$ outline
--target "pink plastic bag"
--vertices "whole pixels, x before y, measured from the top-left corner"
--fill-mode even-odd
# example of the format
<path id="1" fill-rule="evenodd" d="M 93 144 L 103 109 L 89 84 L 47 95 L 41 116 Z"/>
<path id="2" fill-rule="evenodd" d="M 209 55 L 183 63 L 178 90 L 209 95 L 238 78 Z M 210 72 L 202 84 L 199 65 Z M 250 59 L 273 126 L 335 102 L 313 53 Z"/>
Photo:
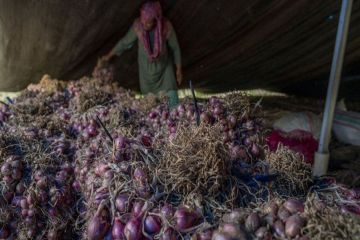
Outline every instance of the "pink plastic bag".
<path id="1" fill-rule="evenodd" d="M 276 151 L 279 143 L 283 144 L 283 145 L 288 147 L 292 150 L 300 153 L 304 155 L 304 160 L 308 163 L 313 164 L 315 151 L 317 150 L 318 145 L 318 141 L 313 137 L 311 133 L 301 130 L 295 130 L 288 133 L 283 132 L 279 130 L 275 130 L 267 137 L 267 143 L 271 151 Z"/>

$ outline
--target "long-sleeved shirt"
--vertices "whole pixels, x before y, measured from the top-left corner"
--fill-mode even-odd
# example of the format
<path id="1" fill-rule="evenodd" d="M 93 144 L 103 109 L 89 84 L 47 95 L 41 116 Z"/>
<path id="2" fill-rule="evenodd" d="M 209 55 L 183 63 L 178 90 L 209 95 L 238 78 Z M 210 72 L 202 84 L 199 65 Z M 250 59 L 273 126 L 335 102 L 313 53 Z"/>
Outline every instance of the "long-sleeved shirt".
<path id="1" fill-rule="evenodd" d="M 167 92 L 173 90 L 177 90 L 177 83 L 174 68 L 174 64 L 179 65 L 181 64 L 181 53 L 176 34 L 172 27 L 167 37 L 164 49 L 161 54 L 156 60 L 152 61 L 149 58 L 146 50 L 142 41 L 138 41 L 138 37 L 136 33 L 133 25 L 126 34 L 117 44 L 113 49 L 114 53 L 118 56 L 135 45 L 136 41 L 138 42 L 138 59 L 139 71 L 140 89 L 143 94 L 152 93 L 156 94 L 162 91 Z M 150 42 L 154 42 L 154 34 L 149 34 Z"/>

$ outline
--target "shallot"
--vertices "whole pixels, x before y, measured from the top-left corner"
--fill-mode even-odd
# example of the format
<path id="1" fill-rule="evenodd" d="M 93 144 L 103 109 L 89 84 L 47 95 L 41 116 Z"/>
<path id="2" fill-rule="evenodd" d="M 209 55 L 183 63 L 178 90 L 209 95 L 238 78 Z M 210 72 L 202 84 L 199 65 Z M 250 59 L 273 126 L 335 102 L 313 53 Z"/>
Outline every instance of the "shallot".
<path id="1" fill-rule="evenodd" d="M 304 205 L 301 201 L 294 199 L 289 199 L 282 205 L 291 213 L 304 212 Z"/>
<path id="2" fill-rule="evenodd" d="M 109 220 L 109 213 L 106 207 L 100 204 L 97 211 L 91 220 L 88 226 L 87 231 L 88 239 L 91 240 L 100 240 L 104 238 L 104 237 L 107 233 L 110 227 Z"/>
<path id="3" fill-rule="evenodd" d="M 288 237 L 295 237 L 300 234 L 301 230 L 304 225 L 304 221 L 303 220 L 298 214 L 294 214 L 286 220 L 285 227 L 285 232 Z"/>
<path id="4" fill-rule="evenodd" d="M 112 236 L 114 240 L 121 240 L 125 239 L 124 231 L 125 227 L 125 226 L 121 221 L 119 218 L 115 218 L 114 223 L 112 227 Z"/>
<path id="5" fill-rule="evenodd" d="M 176 211 L 174 215 L 175 220 L 176 224 L 176 229 L 181 232 L 186 230 L 194 226 L 197 222 L 199 218 L 198 214 L 192 210 L 186 207 L 179 207 Z"/>
<path id="6" fill-rule="evenodd" d="M 257 230 L 260 226 L 260 218 L 257 213 L 251 213 L 247 218 L 245 224 L 246 228 L 249 232 L 253 232 Z"/>

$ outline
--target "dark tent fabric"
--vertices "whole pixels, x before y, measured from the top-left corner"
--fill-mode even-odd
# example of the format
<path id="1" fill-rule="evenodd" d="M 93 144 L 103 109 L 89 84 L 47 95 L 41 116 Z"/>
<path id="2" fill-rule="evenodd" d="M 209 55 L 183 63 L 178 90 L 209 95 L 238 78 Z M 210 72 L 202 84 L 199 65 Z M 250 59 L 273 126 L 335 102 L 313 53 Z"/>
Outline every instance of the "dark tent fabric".
<path id="1" fill-rule="evenodd" d="M 182 49 L 185 82 L 182 87 L 187 87 L 186 81 L 191 79 L 197 89 L 207 92 L 216 92 L 237 89 L 266 88 L 300 94 L 310 93 L 317 89 L 325 90 L 330 68 L 341 2 L 340 0 L 323 0 L 319 1 L 307 0 L 271 0 L 267 1 L 257 0 L 250 1 L 240 0 L 199 0 L 195 1 L 183 0 L 162 1 L 165 13 L 175 26 Z M 76 79 L 84 75 L 89 75 L 98 58 L 110 49 L 122 37 L 138 14 L 138 10 L 142 1 L 66 0 L 51 0 L 47 1 L 31 0 L 1 0 L 0 5 L 0 91 L 13 91 L 22 89 L 32 82 L 39 81 L 43 74 L 48 73 L 54 78 L 65 79 Z M 354 1 L 349 40 L 346 55 L 343 87 L 348 85 L 346 91 L 354 92 L 354 86 L 359 85 L 360 63 L 360 1 Z M 123 86 L 138 90 L 136 47 L 115 61 L 117 72 L 117 78 Z"/>

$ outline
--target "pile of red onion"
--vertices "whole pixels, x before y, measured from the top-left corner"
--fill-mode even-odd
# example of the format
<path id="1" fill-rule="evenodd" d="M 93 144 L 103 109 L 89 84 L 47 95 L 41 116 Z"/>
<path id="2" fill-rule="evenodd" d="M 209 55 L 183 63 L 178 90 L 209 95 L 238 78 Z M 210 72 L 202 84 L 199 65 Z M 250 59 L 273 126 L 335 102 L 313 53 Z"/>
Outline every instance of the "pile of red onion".
<path id="1" fill-rule="evenodd" d="M 214 234 L 213 238 L 214 240 L 221 239 L 273 239 L 273 237 L 281 239 L 300 239 L 304 240 L 309 238 L 302 236 L 302 229 L 306 224 L 306 217 L 304 214 L 304 203 L 295 199 L 289 199 L 283 203 L 269 202 L 262 211 L 258 210 L 250 213 L 244 209 L 239 209 L 235 210 L 230 213 L 223 216 L 223 222 Z"/>
<path id="2" fill-rule="evenodd" d="M 176 196 L 169 190 L 164 190 L 164 184 L 159 181 L 154 170 L 157 163 L 157 153 L 156 144 L 171 144 L 177 133 L 179 124 L 186 126 L 196 125 L 197 113 L 193 101 L 185 100 L 174 109 L 169 109 L 166 103 L 161 103 L 148 111 L 141 110 L 141 101 L 135 99 L 134 94 L 114 85 L 105 84 L 113 79 L 112 69 L 99 67 L 94 73 L 95 79 L 84 78 L 79 81 L 70 82 L 65 90 L 47 93 L 25 91 L 10 107 L 1 103 L 0 114 L 0 177 L 2 181 L 0 185 L 0 239 L 15 239 L 21 237 L 32 239 L 40 238 L 53 239 L 92 239 L 137 240 L 150 239 L 173 240 L 181 238 L 206 240 L 233 239 L 273 239 L 271 238 L 307 239 L 301 231 L 306 224 L 303 202 L 291 198 L 280 204 L 271 201 L 265 209 L 253 211 L 238 209 L 224 215 L 222 221 L 211 217 L 215 210 L 227 212 L 228 207 L 221 201 L 218 206 L 207 205 L 207 209 L 188 200 L 183 201 L 190 196 Z M 228 148 L 232 161 L 231 172 L 235 177 L 242 169 L 242 163 L 252 166 L 263 160 L 263 132 L 261 120 L 252 116 L 250 112 L 241 116 L 235 115 L 226 105 L 222 98 L 212 97 L 207 101 L 199 101 L 199 115 L 201 124 L 221 126 L 219 138 Z M 91 96 L 91 90 L 95 85 L 97 93 L 105 93 L 107 101 L 98 106 L 95 98 L 86 111 L 78 111 L 79 97 L 84 91 Z M 106 127 L 106 130 L 99 124 L 98 117 Z M 358 194 L 354 194 L 353 199 L 358 198 Z M 220 196 L 224 199 L 232 196 Z"/>
<path id="3" fill-rule="evenodd" d="M 72 189 L 72 185 L 74 180 L 74 174 L 70 148 L 71 144 L 64 140 L 60 135 L 58 138 L 47 139 L 49 140 L 43 144 L 50 144 L 48 155 L 48 160 L 53 162 L 48 164 L 46 162 L 46 154 L 41 157 L 45 159 L 34 159 L 34 162 L 28 162 L 27 149 L 32 149 L 31 141 L 25 140 L 29 145 L 22 145 L 24 153 L 18 152 L 20 155 L 8 155 L 1 166 L 1 172 L 0 176 L 5 184 L 0 186 L 4 199 L 0 199 L 0 205 L 2 209 L 8 209 L 6 223 L 0 224 L 2 239 L 9 237 L 16 238 L 16 236 L 21 235 L 27 238 L 34 238 L 46 234 L 48 239 L 58 239 L 56 236 L 64 231 L 72 231 L 69 225 L 73 223 L 73 217 L 76 216 L 75 205 L 77 197 Z M 9 148 L 9 152 L 19 150 Z M 37 161 L 43 161 L 43 165 L 38 164 Z M 37 143 L 32 145 L 40 147 Z"/>

